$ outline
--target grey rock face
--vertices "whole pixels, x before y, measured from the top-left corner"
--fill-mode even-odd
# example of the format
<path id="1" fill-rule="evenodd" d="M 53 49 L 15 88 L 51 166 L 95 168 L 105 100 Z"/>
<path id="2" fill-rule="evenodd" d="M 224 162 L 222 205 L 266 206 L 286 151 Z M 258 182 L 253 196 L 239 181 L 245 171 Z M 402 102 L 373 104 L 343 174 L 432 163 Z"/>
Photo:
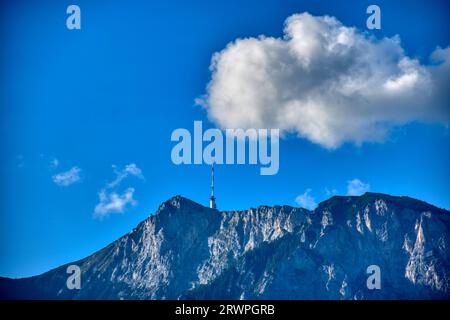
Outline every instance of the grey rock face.
<path id="1" fill-rule="evenodd" d="M 382 194 L 367 193 L 359 197 L 334 197 L 321 203 L 315 211 L 285 206 L 261 206 L 255 209 L 221 212 L 207 208 L 180 196 L 175 197 L 163 203 L 156 212 L 130 232 L 103 249 L 84 259 L 70 264 L 77 264 L 82 269 L 80 290 L 69 290 L 66 286 L 67 274 L 65 265 L 38 276 L 16 280 L 0 278 L 0 294 L 2 298 L 89 299 L 446 299 L 450 298 L 450 212 L 407 197 L 394 197 Z M 381 271 L 381 289 L 367 289 L 367 267 L 371 265 L 378 265 Z"/>

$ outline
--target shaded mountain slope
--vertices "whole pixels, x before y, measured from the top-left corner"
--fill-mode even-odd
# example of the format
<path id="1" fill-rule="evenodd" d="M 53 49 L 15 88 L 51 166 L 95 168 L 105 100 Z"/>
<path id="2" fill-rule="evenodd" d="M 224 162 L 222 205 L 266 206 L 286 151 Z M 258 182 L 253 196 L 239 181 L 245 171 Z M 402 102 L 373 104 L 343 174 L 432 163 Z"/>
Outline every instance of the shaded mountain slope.
<path id="1" fill-rule="evenodd" d="M 448 299 L 450 295 L 450 212 L 411 198 L 372 193 L 367 193 L 359 197 L 336 196 L 324 201 L 314 211 L 286 206 L 262 206 L 243 211 L 219 211 L 207 208 L 180 196 L 174 197 L 163 203 L 156 212 L 130 232 L 89 257 L 60 267 L 38 276 L 21 279 L 0 278 L 0 294 L 2 298 L 63 299 L 319 299 Z M 77 264 L 82 270 L 80 290 L 68 290 L 66 267 L 71 264 Z M 366 283 L 368 275 L 366 271 L 369 265 L 378 265 L 381 271 L 381 290 L 368 290 Z"/>

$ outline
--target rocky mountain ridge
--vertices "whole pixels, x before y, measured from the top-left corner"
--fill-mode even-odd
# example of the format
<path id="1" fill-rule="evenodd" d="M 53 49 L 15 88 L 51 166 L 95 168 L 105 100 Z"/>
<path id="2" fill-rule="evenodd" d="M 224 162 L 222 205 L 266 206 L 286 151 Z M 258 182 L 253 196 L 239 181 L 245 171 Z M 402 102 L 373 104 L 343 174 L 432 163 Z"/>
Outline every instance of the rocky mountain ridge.
<path id="1" fill-rule="evenodd" d="M 61 299 L 446 299 L 450 298 L 450 212 L 408 197 L 397 197 L 375 193 L 367 193 L 361 196 L 335 196 L 323 202 L 313 211 L 287 206 L 261 206 L 242 211 L 219 211 L 205 207 L 181 196 L 174 197 L 161 204 L 156 213 L 150 216 L 127 234 L 87 258 L 60 267 L 38 276 L 20 279 L 0 278 L 0 294 L 2 298 Z M 67 265 L 77 264 L 81 269 L 81 289 L 69 290 L 66 285 L 67 277 Z M 381 274 L 381 289 L 370 290 L 367 286 L 367 268 L 371 265 L 379 266 Z"/>

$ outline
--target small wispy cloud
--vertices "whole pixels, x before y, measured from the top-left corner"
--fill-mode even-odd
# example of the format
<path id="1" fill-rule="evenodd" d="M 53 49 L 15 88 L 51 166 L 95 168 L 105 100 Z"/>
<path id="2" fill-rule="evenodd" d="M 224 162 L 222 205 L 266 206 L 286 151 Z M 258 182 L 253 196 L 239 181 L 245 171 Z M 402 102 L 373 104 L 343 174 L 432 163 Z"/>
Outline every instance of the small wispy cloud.
<path id="1" fill-rule="evenodd" d="M 349 180 L 347 184 L 347 194 L 351 196 L 357 196 L 361 195 L 370 190 L 370 184 L 362 182 L 361 180 L 354 178 L 356 179 Z"/>
<path id="2" fill-rule="evenodd" d="M 311 194 L 311 189 L 307 189 L 304 193 L 298 196 L 297 196 L 295 200 L 297 204 L 304 208 L 311 210 L 314 210 L 317 206 L 317 204 L 314 198 Z"/>
<path id="3" fill-rule="evenodd" d="M 79 167 L 75 166 L 73 167 L 67 171 L 63 172 L 61 172 L 52 176 L 52 178 L 53 182 L 59 186 L 67 187 L 81 180 L 80 174 L 82 170 Z"/>
<path id="4" fill-rule="evenodd" d="M 116 176 L 114 180 L 108 183 L 98 192 L 99 201 L 94 210 L 94 218 L 102 218 L 107 216 L 112 213 L 123 213 L 129 206 L 136 206 L 138 202 L 134 198 L 135 189 L 132 187 L 128 187 L 122 192 L 118 190 L 123 181 L 128 177 L 133 176 L 143 180 L 145 179 L 140 168 L 134 163 L 130 163 L 122 169 L 118 169 L 114 164 L 112 167 Z"/>
<path id="5" fill-rule="evenodd" d="M 137 205 L 137 201 L 133 197 L 135 189 L 130 187 L 125 190 L 122 194 L 115 192 L 108 192 L 103 188 L 99 193 L 99 202 L 96 206 L 94 212 L 94 216 L 97 218 L 101 218 L 106 216 L 112 213 L 123 213 L 128 205 L 134 206 Z"/>
<path id="6" fill-rule="evenodd" d="M 17 167 L 19 168 L 23 168 L 25 165 L 24 156 L 20 154 L 21 155 L 17 155 L 16 157 L 17 163 Z"/>
<path id="7" fill-rule="evenodd" d="M 131 175 L 131 176 L 135 176 L 139 178 L 140 179 L 144 179 L 141 169 L 137 167 L 136 163 L 133 163 L 126 165 L 124 169 L 120 170 L 117 169 L 117 166 L 113 165 L 113 171 L 114 171 L 116 175 L 116 179 L 111 182 L 106 186 L 109 188 L 113 188 L 117 186 L 126 178 Z"/>
<path id="8" fill-rule="evenodd" d="M 328 189 L 327 186 L 324 190 L 325 194 L 328 196 L 332 196 L 337 194 L 338 192 L 338 190 L 334 188 L 332 189 Z"/>
<path id="9" fill-rule="evenodd" d="M 53 158 L 50 162 L 50 166 L 52 169 L 56 169 L 59 165 L 60 162 L 59 161 L 57 158 Z"/>

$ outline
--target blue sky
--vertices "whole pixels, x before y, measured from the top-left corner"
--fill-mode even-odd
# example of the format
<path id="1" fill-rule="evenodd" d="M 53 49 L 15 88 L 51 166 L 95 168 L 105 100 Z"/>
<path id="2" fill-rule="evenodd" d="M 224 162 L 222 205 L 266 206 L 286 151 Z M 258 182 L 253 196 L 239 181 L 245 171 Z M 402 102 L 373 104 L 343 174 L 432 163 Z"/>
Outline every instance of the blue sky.
<path id="1" fill-rule="evenodd" d="M 1 156 L 0 276 L 20 277 L 38 274 L 96 251 L 127 232 L 157 209 L 159 204 L 178 193 L 207 206 L 209 197 L 210 169 L 207 165 L 174 165 L 169 156 L 174 143 L 170 141 L 171 132 L 178 127 L 192 130 L 194 120 L 202 120 L 205 127 L 215 127 L 216 123 L 208 121 L 207 112 L 193 102 L 203 95 L 211 78 L 209 67 L 212 55 L 237 38 L 265 36 L 282 37 L 284 20 L 295 13 L 308 12 L 315 16 L 328 15 L 336 17 L 343 25 L 356 27 L 379 39 L 399 35 L 405 54 L 427 64 L 430 53 L 438 46 L 444 48 L 449 45 L 448 3 L 444 1 L 377 1 L 382 13 L 382 29 L 371 31 L 366 29 L 366 11 L 369 1 L 159 1 L 77 1 L 81 9 L 82 29 L 70 31 L 65 27 L 67 1 L 15 1 L 2 7 L 0 20 L 1 44 L 1 110 Z M 368 142 L 358 146 L 348 142 L 333 150 L 292 134 L 280 141 L 280 170 L 276 176 L 260 176 L 258 165 L 218 166 L 216 170 L 216 196 L 219 209 L 244 209 L 262 204 L 280 204 L 297 205 L 296 198 L 306 193 L 317 203 L 330 197 L 326 190 L 346 195 L 349 181 L 358 179 L 372 191 L 415 197 L 450 210 L 450 134 L 448 128 L 434 122 L 426 124 L 413 121 L 394 127 L 382 142 Z M 121 213 L 112 213 L 99 218 L 95 213 L 101 191 L 106 197 L 102 212 L 108 212 L 107 202 L 116 196 L 124 196 L 132 187 L 133 199 Z"/>

